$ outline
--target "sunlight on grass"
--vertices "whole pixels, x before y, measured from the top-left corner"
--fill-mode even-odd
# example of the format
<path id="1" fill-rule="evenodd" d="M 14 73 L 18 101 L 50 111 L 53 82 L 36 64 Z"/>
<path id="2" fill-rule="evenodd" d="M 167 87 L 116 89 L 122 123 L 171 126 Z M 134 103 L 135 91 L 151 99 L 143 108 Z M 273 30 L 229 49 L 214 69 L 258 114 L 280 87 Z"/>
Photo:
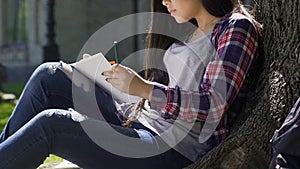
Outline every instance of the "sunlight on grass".
<path id="1" fill-rule="evenodd" d="M 1 104 L 0 105 L 0 131 L 2 131 L 10 115 L 13 110 L 14 106 L 14 104 L 10 103 L 3 103 Z"/>
<path id="2" fill-rule="evenodd" d="M 57 156 L 51 154 L 49 157 L 48 156 L 44 162 L 45 163 L 56 163 L 64 161 L 63 160 L 63 159 Z"/>

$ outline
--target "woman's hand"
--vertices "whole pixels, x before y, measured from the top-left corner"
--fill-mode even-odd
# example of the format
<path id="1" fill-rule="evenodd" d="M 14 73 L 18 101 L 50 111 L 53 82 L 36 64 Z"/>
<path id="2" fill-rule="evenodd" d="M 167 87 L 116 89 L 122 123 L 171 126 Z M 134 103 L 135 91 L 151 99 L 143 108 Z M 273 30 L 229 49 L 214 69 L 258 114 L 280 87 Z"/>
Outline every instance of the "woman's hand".
<path id="1" fill-rule="evenodd" d="M 128 94 L 133 95 L 139 96 L 146 99 L 150 99 L 152 94 L 153 86 L 154 85 L 150 82 L 145 80 L 141 77 L 133 70 L 129 68 L 119 64 L 115 64 L 117 65 L 113 65 L 112 70 L 103 72 L 102 75 L 107 77 L 106 80 L 116 88 L 121 91 Z"/>

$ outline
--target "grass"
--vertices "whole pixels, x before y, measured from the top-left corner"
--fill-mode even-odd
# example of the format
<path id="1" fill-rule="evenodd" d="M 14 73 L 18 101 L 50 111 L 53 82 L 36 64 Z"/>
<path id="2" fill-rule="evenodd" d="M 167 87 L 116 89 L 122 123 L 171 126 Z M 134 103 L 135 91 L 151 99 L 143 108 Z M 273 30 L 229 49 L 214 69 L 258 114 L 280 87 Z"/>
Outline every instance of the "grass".
<path id="1" fill-rule="evenodd" d="M 1 103 L 0 106 L 0 131 L 2 131 L 11 113 L 12 112 L 15 105 L 11 103 Z"/>
<path id="2" fill-rule="evenodd" d="M 3 92 L 10 93 L 14 93 L 18 98 L 21 94 L 21 92 L 22 92 L 25 85 L 26 84 L 21 84 L 17 83 L 19 84 L 4 84 L 3 87 Z"/>
<path id="3" fill-rule="evenodd" d="M 4 102 L 0 104 L 0 131 L 2 131 L 12 112 L 15 106 L 15 104 L 10 102 Z M 3 92 L 10 93 L 14 93 L 17 97 L 18 98 L 21 94 L 24 87 L 24 84 L 11 84 L 7 85 L 3 85 Z M 57 163 L 63 161 L 63 159 L 59 157 L 54 155 L 50 155 L 44 162 L 44 164 L 49 163 Z"/>
<path id="4" fill-rule="evenodd" d="M 8 102 L 4 102 L 0 104 L 0 131 L 2 131 L 9 117 L 15 106 L 15 104 Z M 24 87 L 24 84 L 13 84 L 9 85 L 3 85 L 3 92 L 8 93 L 13 93 L 18 97 L 20 96 L 22 91 Z"/>
<path id="5" fill-rule="evenodd" d="M 63 160 L 63 159 L 57 156 L 50 154 L 50 156 L 45 159 L 44 164 L 51 163 L 56 163 L 64 161 Z"/>

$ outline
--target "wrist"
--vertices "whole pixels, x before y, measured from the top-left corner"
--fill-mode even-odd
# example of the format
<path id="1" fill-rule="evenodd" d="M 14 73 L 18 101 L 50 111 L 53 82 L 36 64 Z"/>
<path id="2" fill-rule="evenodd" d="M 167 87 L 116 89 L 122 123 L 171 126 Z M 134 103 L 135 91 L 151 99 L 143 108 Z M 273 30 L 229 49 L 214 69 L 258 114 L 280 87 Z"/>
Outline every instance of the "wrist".
<path id="1" fill-rule="evenodd" d="M 135 84 L 130 86 L 129 94 L 138 96 L 145 99 L 150 100 L 152 95 L 152 91 L 154 87 L 154 84 L 151 82 L 141 78 L 137 77 L 136 76 L 133 80 L 132 84 Z"/>
<path id="2" fill-rule="evenodd" d="M 143 92 L 144 90 L 143 94 L 144 92 L 143 97 L 144 99 L 151 100 L 153 88 L 154 88 L 154 84 L 149 81 L 145 81 L 144 87 Z"/>

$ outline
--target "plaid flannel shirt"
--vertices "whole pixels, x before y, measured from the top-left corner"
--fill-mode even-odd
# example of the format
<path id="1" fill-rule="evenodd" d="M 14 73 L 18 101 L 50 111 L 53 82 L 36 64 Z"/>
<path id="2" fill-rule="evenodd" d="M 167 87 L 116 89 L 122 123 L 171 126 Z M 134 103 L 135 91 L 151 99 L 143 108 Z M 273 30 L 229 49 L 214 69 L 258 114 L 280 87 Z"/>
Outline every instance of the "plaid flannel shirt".
<path id="1" fill-rule="evenodd" d="M 202 76 L 198 91 L 189 91 L 181 90 L 180 85 L 173 88 L 157 83 L 155 84 L 151 100 L 150 99 L 151 107 L 162 113 L 161 116 L 165 119 L 181 119 L 189 121 L 198 120 L 204 125 L 205 123 L 217 125 L 214 131 L 209 131 L 214 143 L 213 147 L 223 141 L 228 134 L 228 125 L 229 121 L 234 122 L 236 116 L 240 113 L 248 88 L 247 83 L 245 83 L 247 75 L 257 59 L 258 37 L 258 33 L 253 23 L 247 18 L 240 14 L 233 13 L 225 16 L 216 24 L 213 30 L 211 41 L 216 50 L 216 54 L 206 67 L 204 74 L 198 76 Z"/>

